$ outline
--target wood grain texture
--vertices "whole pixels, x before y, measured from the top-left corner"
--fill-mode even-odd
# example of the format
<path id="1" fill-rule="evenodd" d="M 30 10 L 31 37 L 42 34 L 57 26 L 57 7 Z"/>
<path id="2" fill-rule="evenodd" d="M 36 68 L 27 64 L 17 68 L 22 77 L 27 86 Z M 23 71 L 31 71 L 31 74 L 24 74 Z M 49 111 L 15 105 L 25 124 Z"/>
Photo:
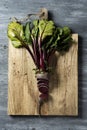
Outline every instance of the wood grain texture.
<path id="1" fill-rule="evenodd" d="M 78 36 L 77 34 L 73 34 L 73 36 L 72 36 L 76 43 L 72 45 L 72 46 L 69 51 L 66 54 L 62 55 L 56 52 L 54 56 L 53 56 L 50 64 L 53 68 L 53 73 L 51 72 L 49 76 L 49 101 L 45 103 L 42 107 L 42 115 L 78 115 L 78 43 Z M 34 71 L 32 71 L 35 67 L 33 62 L 28 52 L 24 49 L 16 49 L 11 45 L 11 41 L 9 44 L 9 72 L 8 77 L 9 75 L 8 82 L 9 86 L 8 95 L 8 114 L 13 115 L 38 115 L 38 98 L 39 94 L 38 92 L 36 80 L 35 76 Z"/>

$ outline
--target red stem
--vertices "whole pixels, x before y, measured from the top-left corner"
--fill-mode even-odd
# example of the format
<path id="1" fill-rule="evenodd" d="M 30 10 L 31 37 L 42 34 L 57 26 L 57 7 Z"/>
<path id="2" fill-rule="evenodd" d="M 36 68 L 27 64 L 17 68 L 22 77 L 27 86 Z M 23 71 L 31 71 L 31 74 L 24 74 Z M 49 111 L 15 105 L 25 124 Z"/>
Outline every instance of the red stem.
<path id="1" fill-rule="evenodd" d="M 33 61 L 35 64 L 36 66 L 36 62 L 34 56 L 29 47 L 30 46 L 27 46 L 25 47 L 31 56 L 33 60 Z"/>
<path id="2" fill-rule="evenodd" d="M 44 69 L 44 61 L 43 56 L 43 52 L 41 48 L 41 38 L 39 36 L 38 41 L 38 43 L 40 56 L 40 67 L 43 71 Z"/>

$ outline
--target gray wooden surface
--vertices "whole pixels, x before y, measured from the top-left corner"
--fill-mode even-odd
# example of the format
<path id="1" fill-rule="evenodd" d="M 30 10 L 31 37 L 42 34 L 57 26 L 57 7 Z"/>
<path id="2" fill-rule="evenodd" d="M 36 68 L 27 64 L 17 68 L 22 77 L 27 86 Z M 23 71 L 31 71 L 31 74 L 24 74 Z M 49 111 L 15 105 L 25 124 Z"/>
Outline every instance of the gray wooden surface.
<path id="1" fill-rule="evenodd" d="M 0 0 L 0 130 L 87 130 L 87 0 L 38 0 Z M 57 25 L 62 25 L 60 26 L 68 25 L 73 31 L 74 32 L 79 34 L 79 68 L 79 116 L 77 117 L 27 117 L 12 117 L 7 115 L 7 103 L 8 95 L 7 97 L 8 85 L 8 40 L 6 35 L 7 31 L 7 25 L 9 21 L 9 18 L 13 16 L 20 17 L 20 18 L 31 12 L 37 12 L 41 7 L 45 7 L 53 14 L 52 16 Z"/>

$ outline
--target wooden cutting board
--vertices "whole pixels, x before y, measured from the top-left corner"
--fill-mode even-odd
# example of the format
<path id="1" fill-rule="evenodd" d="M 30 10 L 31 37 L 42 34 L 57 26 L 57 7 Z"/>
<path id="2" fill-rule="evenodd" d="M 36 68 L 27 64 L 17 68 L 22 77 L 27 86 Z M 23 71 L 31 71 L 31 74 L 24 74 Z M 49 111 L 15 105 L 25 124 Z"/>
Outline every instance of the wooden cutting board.
<path id="1" fill-rule="evenodd" d="M 78 114 L 78 34 L 73 34 L 72 36 L 75 41 L 75 42 L 66 54 L 62 55 L 60 55 L 56 52 L 54 56 L 52 58 L 51 63 L 50 63 L 53 68 L 53 72 L 50 73 L 49 78 L 49 101 L 45 103 L 42 107 L 41 111 L 42 115 L 51 115 L 55 116 L 56 115 L 73 116 L 77 116 Z M 17 49 L 13 47 L 10 41 L 9 42 L 9 49 L 8 68 L 8 114 L 11 115 L 38 115 L 38 94 L 39 96 L 36 80 L 35 75 L 33 70 L 31 69 L 35 68 L 34 64 L 28 52 L 24 49 Z"/>

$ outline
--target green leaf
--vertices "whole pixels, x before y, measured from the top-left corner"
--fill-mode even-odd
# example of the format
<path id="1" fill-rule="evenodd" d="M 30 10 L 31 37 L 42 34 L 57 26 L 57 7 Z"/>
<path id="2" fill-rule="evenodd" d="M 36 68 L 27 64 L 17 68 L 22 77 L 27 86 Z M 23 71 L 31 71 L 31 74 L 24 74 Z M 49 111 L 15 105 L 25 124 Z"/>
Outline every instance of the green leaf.
<path id="1" fill-rule="evenodd" d="M 14 47 L 19 48 L 17 47 L 22 47 L 23 46 L 22 43 L 24 40 L 25 39 L 23 31 L 23 26 L 19 23 L 15 22 L 11 22 L 10 24 L 9 22 L 7 34 L 10 40 L 11 40 Z"/>
<path id="2" fill-rule="evenodd" d="M 34 39 L 35 38 L 38 36 L 38 28 L 39 20 L 35 20 L 34 19 L 33 24 L 32 34 L 30 35 L 32 35 Z"/>
<path id="3" fill-rule="evenodd" d="M 12 45 L 16 48 L 21 48 L 22 46 L 21 42 L 15 39 L 15 42 L 14 40 L 10 42 L 13 44 Z"/>
<path id="4" fill-rule="evenodd" d="M 72 41 L 71 35 L 67 36 L 62 42 L 63 43 L 67 43 L 71 41 Z"/>
<path id="5" fill-rule="evenodd" d="M 66 26 L 64 27 L 63 28 L 63 36 L 68 36 L 71 32 L 70 28 Z"/>
<path id="6" fill-rule="evenodd" d="M 62 36 L 63 32 L 63 29 L 60 27 L 57 28 L 58 34 L 58 35 Z"/>
<path id="7" fill-rule="evenodd" d="M 49 41 L 46 45 L 47 51 L 50 47 L 51 49 L 56 47 L 58 42 L 59 41 L 61 36 L 59 35 L 62 35 L 62 29 L 60 28 L 56 28 L 54 31 L 54 32 Z"/>
<path id="8" fill-rule="evenodd" d="M 67 27 L 62 28 L 58 27 L 59 28 L 56 28 L 48 43 L 45 45 L 48 53 L 52 52 L 51 51 L 51 50 L 64 51 L 69 49 L 67 48 L 69 48 L 71 44 L 70 44 L 72 40 L 71 35 L 71 30 Z"/>
<path id="9" fill-rule="evenodd" d="M 53 34 L 55 27 L 54 22 L 53 21 L 41 20 L 39 22 L 39 34 L 42 40 L 46 38 L 47 36 L 51 36 Z"/>
<path id="10" fill-rule="evenodd" d="M 26 22 L 25 29 L 25 38 L 28 44 L 31 44 L 32 42 L 30 29 L 30 22 L 28 22 L 27 24 Z"/>

